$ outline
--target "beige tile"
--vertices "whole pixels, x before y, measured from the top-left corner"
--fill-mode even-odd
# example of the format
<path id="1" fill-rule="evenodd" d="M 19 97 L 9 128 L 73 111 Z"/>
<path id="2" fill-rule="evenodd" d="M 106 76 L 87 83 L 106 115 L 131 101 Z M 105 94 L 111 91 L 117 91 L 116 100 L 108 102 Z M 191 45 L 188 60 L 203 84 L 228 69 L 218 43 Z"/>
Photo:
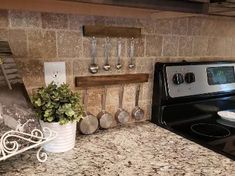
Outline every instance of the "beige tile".
<path id="1" fill-rule="evenodd" d="M 137 58 L 136 61 L 136 72 L 141 73 L 152 73 L 153 71 L 153 59 L 149 58 Z"/>
<path id="2" fill-rule="evenodd" d="M 58 32 L 57 35 L 58 53 L 58 57 L 80 57 L 82 54 L 82 40 L 79 32 L 73 32 L 70 31 L 66 32 Z"/>
<path id="3" fill-rule="evenodd" d="M 218 24 L 216 19 L 212 18 L 208 18 L 210 17 L 204 19 L 204 23 L 202 24 L 201 31 L 201 35 L 208 36 L 216 36 L 218 34 L 217 31 Z"/>
<path id="4" fill-rule="evenodd" d="M 232 38 L 225 38 L 225 43 L 224 48 L 225 52 L 225 56 L 233 56 L 232 53 L 232 49 L 234 45 L 232 43 Z"/>
<path id="5" fill-rule="evenodd" d="M 181 18 L 173 20 L 173 24 L 172 33 L 178 35 L 186 35 L 188 30 L 188 18 Z"/>
<path id="6" fill-rule="evenodd" d="M 139 22 L 138 20 L 133 18 L 117 17 L 105 17 L 105 25 L 111 26 L 115 26 L 130 27 L 138 27 L 136 26 L 140 23 Z"/>
<path id="7" fill-rule="evenodd" d="M 105 20 L 105 25 L 110 26 L 116 26 L 118 19 L 117 17 L 106 17 Z"/>
<path id="8" fill-rule="evenodd" d="M 127 55 L 127 50 L 126 46 L 127 44 L 127 40 L 124 38 L 119 38 L 121 39 L 115 38 L 110 38 L 110 42 L 111 46 L 110 45 L 110 49 L 109 53 L 110 52 L 109 56 L 112 57 L 117 57 L 117 54 L 118 40 L 122 41 L 121 42 L 121 57 L 126 57 Z"/>
<path id="9" fill-rule="evenodd" d="M 83 37 L 83 57 L 87 58 L 91 58 L 92 49 L 91 46 L 92 38 L 90 37 Z M 103 57 L 104 55 L 104 42 L 105 42 L 104 38 L 96 38 L 96 56 L 99 57 Z"/>
<path id="10" fill-rule="evenodd" d="M 188 35 L 201 35 L 202 29 L 201 29 L 204 22 L 204 19 L 201 17 L 190 17 L 188 20 Z"/>
<path id="11" fill-rule="evenodd" d="M 165 56 L 177 56 L 178 54 L 178 44 L 179 38 L 176 36 L 164 36 L 163 41 L 163 51 L 162 55 Z"/>
<path id="12" fill-rule="evenodd" d="M 223 38 L 209 38 L 208 43 L 208 55 L 211 56 L 224 56 L 225 54 L 225 48 L 226 44 L 225 43 L 225 39 Z"/>
<path id="13" fill-rule="evenodd" d="M 208 45 L 208 38 L 204 37 L 194 37 L 193 40 L 193 56 L 205 56 L 207 55 Z"/>
<path id="14" fill-rule="evenodd" d="M 91 107 L 98 107 L 98 111 L 100 111 L 101 107 L 101 96 L 103 89 L 101 88 L 91 88 L 89 89 L 88 90 L 88 108 Z"/>
<path id="15" fill-rule="evenodd" d="M 33 58 L 55 58 L 56 56 L 56 35 L 54 31 L 50 31 L 34 30 L 28 30 L 28 42 L 29 52 L 29 56 Z"/>
<path id="16" fill-rule="evenodd" d="M 191 37 L 180 37 L 179 42 L 179 56 L 191 56 L 192 54 L 192 50 L 193 38 Z"/>
<path id="17" fill-rule="evenodd" d="M 151 109 L 152 105 L 151 107 L 151 101 L 141 101 L 139 104 L 139 106 L 143 109 L 145 114 L 143 115 L 145 115 L 143 120 L 142 121 L 146 120 L 150 120 L 151 118 Z"/>
<path id="18" fill-rule="evenodd" d="M 139 38 L 134 39 L 134 57 L 142 57 L 144 56 L 145 48 L 145 38 L 143 37 Z M 129 58 L 130 54 L 130 49 L 131 39 L 128 39 L 127 42 L 127 55 Z"/>
<path id="19" fill-rule="evenodd" d="M 7 41 L 9 37 L 9 30 L 7 29 L 0 29 L 0 40 L 2 40 Z"/>
<path id="20" fill-rule="evenodd" d="M 134 84 L 128 84 L 124 86 L 124 91 L 123 106 L 125 106 L 127 104 L 132 104 L 134 107 L 135 101 L 135 91 L 136 85 Z"/>
<path id="21" fill-rule="evenodd" d="M 9 26 L 8 15 L 8 11 L 6 10 L 0 10 L 0 25 L 1 29 L 3 27 L 8 27 Z"/>
<path id="22" fill-rule="evenodd" d="M 137 27 L 139 23 L 140 22 L 136 19 L 132 18 L 118 17 L 116 20 L 115 26 L 116 24 L 116 26 L 131 27 Z M 107 22 L 106 23 L 107 25 Z"/>
<path id="23" fill-rule="evenodd" d="M 43 65 L 43 61 L 39 60 L 25 60 L 25 62 L 23 58 L 21 59 L 17 59 L 17 65 L 19 69 L 20 73 L 22 76 L 24 82 L 27 88 L 28 87 L 39 87 L 44 86 L 44 82 Z"/>
<path id="24" fill-rule="evenodd" d="M 155 32 L 158 34 L 172 34 L 172 30 L 173 20 L 169 19 L 166 19 L 162 20 L 158 20 L 156 23 L 156 28 Z"/>
<path id="25" fill-rule="evenodd" d="M 153 83 L 150 81 L 142 84 L 141 83 L 140 96 L 140 101 L 145 101 L 150 100 L 152 99 L 153 87 Z"/>
<path id="26" fill-rule="evenodd" d="M 163 37 L 161 36 L 146 36 L 146 56 L 161 56 L 162 51 L 162 47 Z"/>
<path id="27" fill-rule="evenodd" d="M 16 10 L 11 10 L 9 14 L 10 14 L 11 27 L 33 27 L 40 28 L 41 26 L 41 14 L 37 12 L 24 11 Z"/>
<path id="28" fill-rule="evenodd" d="M 215 28 L 214 33 L 215 35 L 213 36 L 220 37 L 225 37 L 229 36 L 229 30 L 231 27 L 230 22 L 229 24 L 230 20 L 229 21 L 225 19 L 218 19 L 216 20 L 215 21 Z"/>
<path id="29" fill-rule="evenodd" d="M 17 57 L 27 57 L 27 39 L 25 30 L 17 29 L 11 29 L 13 30 L 9 30 L 9 43 L 12 50 L 14 56 Z"/>
<path id="30" fill-rule="evenodd" d="M 42 27 L 44 28 L 63 29 L 67 29 L 68 27 L 68 18 L 67 14 L 52 13 L 48 13 L 44 12 L 46 13 L 43 12 L 41 15 L 42 19 Z"/>
<path id="31" fill-rule="evenodd" d="M 142 29 L 142 33 L 145 34 L 154 34 L 156 29 L 156 26 L 155 21 L 143 19 L 139 19 L 139 25 Z"/>
<path id="32" fill-rule="evenodd" d="M 101 16 L 94 16 L 94 24 L 97 25 L 105 25 L 105 17 Z"/>
<path id="33" fill-rule="evenodd" d="M 235 46 L 234 48 L 235 44 L 235 38 L 232 38 L 232 43 L 231 47 L 232 45 L 231 52 L 232 56 L 235 56 Z"/>
<path id="34" fill-rule="evenodd" d="M 88 16 L 76 15 L 70 14 L 72 15 L 68 15 L 69 21 L 69 29 L 77 30 L 81 30 L 83 25 L 94 25 L 94 16 Z"/>

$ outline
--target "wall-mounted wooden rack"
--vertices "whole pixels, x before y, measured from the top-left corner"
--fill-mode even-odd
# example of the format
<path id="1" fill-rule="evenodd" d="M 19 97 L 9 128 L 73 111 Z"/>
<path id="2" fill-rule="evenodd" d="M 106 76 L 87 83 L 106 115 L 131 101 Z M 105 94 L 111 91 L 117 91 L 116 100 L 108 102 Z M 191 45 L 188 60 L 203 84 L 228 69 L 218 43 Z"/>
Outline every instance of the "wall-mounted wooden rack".
<path id="1" fill-rule="evenodd" d="M 86 25 L 84 26 L 83 27 L 83 35 L 89 37 L 114 37 L 131 38 L 137 38 L 141 37 L 141 28 L 125 27 L 115 27 L 111 26 L 93 25 Z"/>
<path id="2" fill-rule="evenodd" d="M 139 74 L 130 74 L 114 75 L 110 75 L 94 76 L 76 77 L 75 78 L 75 83 L 76 87 L 89 87 L 100 86 L 109 85 L 124 84 L 137 83 L 141 83 L 148 82 L 149 74 L 141 73 Z"/>

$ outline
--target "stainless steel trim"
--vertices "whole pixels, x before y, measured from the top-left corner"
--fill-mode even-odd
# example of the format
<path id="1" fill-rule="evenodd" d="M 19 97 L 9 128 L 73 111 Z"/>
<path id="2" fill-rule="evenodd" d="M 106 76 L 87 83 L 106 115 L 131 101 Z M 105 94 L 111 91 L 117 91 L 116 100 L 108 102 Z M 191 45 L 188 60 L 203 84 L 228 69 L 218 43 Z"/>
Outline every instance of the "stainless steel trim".
<path id="1" fill-rule="evenodd" d="M 235 90 L 235 83 L 224 84 L 218 85 L 209 85 L 207 79 L 207 75 L 206 68 L 211 67 L 232 66 L 235 67 L 235 64 L 230 63 L 228 64 L 213 64 L 197 65 L 193 65 L 173 66 L 166 66 L 167 84 L 167 90 L 169 94 L 169 96 L 173 98 L 180 97 L 195 95 L 218 92 Z M 195 79 L 196 81 L 194 83 L 188 84 L 185 81 L 184 83 L 179 85 L 175 85 L 172 80 L 173 75 L 176 73 L 180 73 L 184 75 L 188 72 L 193 72 L 195 75 Z"/>

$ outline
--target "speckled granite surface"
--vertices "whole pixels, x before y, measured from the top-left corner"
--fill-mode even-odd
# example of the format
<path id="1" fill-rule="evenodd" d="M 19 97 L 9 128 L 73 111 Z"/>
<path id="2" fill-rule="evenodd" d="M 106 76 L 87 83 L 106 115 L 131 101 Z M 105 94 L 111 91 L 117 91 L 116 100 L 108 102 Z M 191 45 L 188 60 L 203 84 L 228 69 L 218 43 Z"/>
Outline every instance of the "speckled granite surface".
<path id="1" fill-rule="evenodd" d="M 61 154 L 50 154 L 46 163 L 40 163 L 36 160 L 35 151 L 29 151 L 24 154 L 17 156 L 5 161 L 0 162 L 0 175 L 15 176 L 22 175 L 27 176 L 40 175 L 38 176 L 74 175 L 78 176 L 80 175 L 93 176 L 98 175 L 119 176 L 133 176 L 138 175 L 142 176 L 159 175 L 167 176 L 172 175 L 226 175 L 230 176 L 235 175 L 235 162 L 225 157 L 198 145 L 148 122 L 144 122 L 126 127 L 116 128 L 105 131 L 101 131 L 93 135 L 87 136 L 78 136 L 76 146 L 74 150 Z"/>

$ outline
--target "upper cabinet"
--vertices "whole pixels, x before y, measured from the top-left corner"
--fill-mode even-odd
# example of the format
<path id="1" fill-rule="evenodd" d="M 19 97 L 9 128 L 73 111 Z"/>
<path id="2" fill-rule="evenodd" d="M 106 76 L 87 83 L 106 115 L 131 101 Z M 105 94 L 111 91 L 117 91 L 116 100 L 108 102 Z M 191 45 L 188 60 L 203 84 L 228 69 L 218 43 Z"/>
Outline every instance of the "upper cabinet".
<path id="1" fill-rule="evenodd" d="M 211 2 L 209 8 L 209 14 L 211 15 L 226 16 L 235 17 L 235 0 L 211 0 Z"/>
<path id="2" fill-rule="evenodd" d="M 227 16 L 231 16 L 235 17 L 235 0 L 20 0 L 0 0 L 0 9 L 15 9 L 37 11 L 41 11 L 61 13 L 75 13 L 83 15 L 112 16 L 130 17 L 139 18 L 163 18 L 184 16 L 193 15 L 212 15 Z"/>
<path id="3" fill-rule="evenodd" d="M 59 0 L 62 1 L 67 1 L 87 3 L 95 4 L 110 5 L 114 6 L 131 7 L 137 8 L 148 9 L 166 11 L 174 11 L 192 13 L 200 13 L 207 14 L 209 6 L 209 0 L 117 0 L 69 0 Z"/>

